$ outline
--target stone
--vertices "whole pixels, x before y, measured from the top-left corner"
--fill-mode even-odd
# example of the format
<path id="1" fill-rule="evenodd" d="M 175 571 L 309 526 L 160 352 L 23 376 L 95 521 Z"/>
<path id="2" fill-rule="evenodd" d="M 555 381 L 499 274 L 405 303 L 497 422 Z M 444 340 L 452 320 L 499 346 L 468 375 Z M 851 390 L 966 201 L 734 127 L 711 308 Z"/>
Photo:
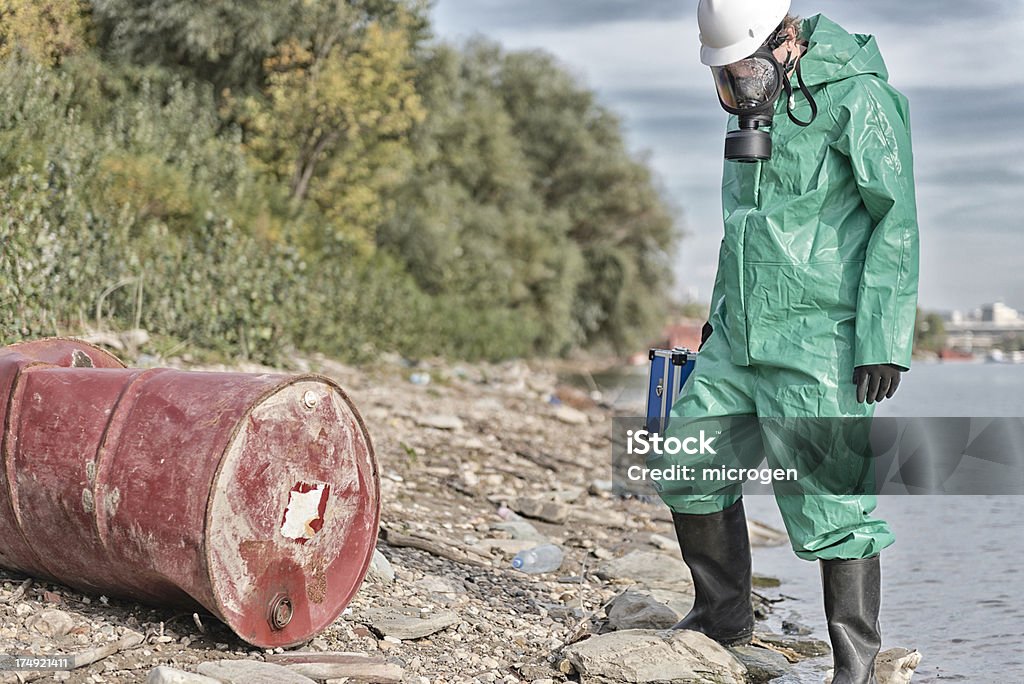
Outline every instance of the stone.
<path id="1" fill-rule="evenodd" d="M 678 549 L 678 541 L 664 536 L 652 533 L 649 538 L 650 543 L 657 548 L 666 551 L 673 551 Z"/>
<path id="2" fill-rule="evenodd" d="M 325 652 L 292 651 L 281 654 L 268 655 L 266 661 L 286 666 L 293 671 L 316 680 L 372 682 L 379 684 L 397 684 L 402 681 L 404 671 L 402 667 L 387 662 L 381 657 L 349 652 Z"/>
<path id="3" fill-rule="evenodd" d="M 610 581 L 632 581 L 646 588 L 657 588 L 678 591 L 687 591 L 693 585 L 689 570 L 680 558 L 675 558 L 659 552 L 638 550 L 629 553 L 624 556 L 601 563 L 596 570 L 597 577 Z"/>
<path id="4" fill-rule="evenodd" d="M 199 673 L 220 681 L 224 684 L 316 684 L 314 680 L 295 672 L 284 666 L 265 662 L 245 660 L 220 660 L 201 663 L 197 668 Z"/>
<path id="5" fill-rule="evenodd" d="M 545 495 L 548 499 L 565 503 L 574 503 L 578 501 L 584 496 L 585 492 L 584 488 L 570 485 L 565 485 L 560 488 L 549 492 Z"/>
<path id="6" fill-rule="evenodd" d="M 767 620 L 773 611 L 773 605 L 768 598 L 754 591 L 751 596 L 752 604 L 755 620 Z"/>
<path id="7" fill-rule="evenodd" d="M 876 676 L 879 684 L 910 684 L 913 675 L 922 658 L 922 654 L 916 650 L 910 650 L 903 648 L 894 648 L 881 652 L 876 658 Z"/>
<path id="8" fill-rule="evenodd" d="M 730 651 L 747 669 L 747 676 L 750 684 L 762 684 L 787 674 L 791 668 L 789 662 L 784 655 L 776 651 L 748 645 L 731 647 Z"/>
<path id="9" fill-rule="evenodd" d="M 770 633 L 756 633 L 755 638 L 766 644 L 790 650 L 805 658 L 809 658 L 827 655 L 831 653 L 831 646 L 826 642 L 809 636 L 797 635 L 782 635 Z"/>
<path id="10" fill-rule="evenodd" d="M 609 627 L 614 630 L 645 629 L 668 629 L 677 623 L 681 617 L 675 611 L 665 604 L 658 601 L 649 593 L 637 591 L 627 591 L 613 599 L 606 609 Z"/>
<path id="11" fill-rule="evenodd" d="M 522 515 L 528 517 L 538 519 L 556 524 L 562 524 L 569 518 L 570 507 L 566 504 L 541 497 L 518 497 L 510 502 L 510 507 Z"/>
<path id="12" fill-rule="evenodd" d="M 629 527 L 627 515 L 623 511 L 607 510 L 591 510 L 580 507 L 574 507 L 571 512 L 574 522 L 594 524 L 606 529 L 608 528 L 625 529 Z"/>
<path id="13" fill-rule="evenodd" d="M 495 415 L 507 412 L 505 404 L 496 397 L 486 397 L 473 398 L 472 407 L 479 414 L 482 419 L 486 419 L 493 420 Z"/>
<path id="14" fill-rule="evenodd" d="M 542 534 L 530 523 L 524 520 L 512 520 L 492 524 L 491 529 L 508 533 L 512 539 L 519 540 L 527 540 L 539 543 L 545 543 L 549 540 Z"/>
<path id="15" fill-rule="evenodd" d="M 74 619 L 67 613 L 57 609 L 44 609 L 28 618 L 25 622 L 26 627 L 44 635 L 52 637 L 61 637 L 67 634 L 74 626 Z"/>
<path id="16" fill-rule="evenodd" d="M 150 335 L 146 330 L 137 328 L 124 331 L 119 334 L 120 342 L 126 347 L 130 349 L 137 348 L 150 343 Z"/>
<path id="17" fill-rule="evenodd" d="M 694 598 L 691 585 L 685 585 L 681 591 L 670 589 L 631 589 L 634 591 L 639 591 L 650 594 L 657 601 L 668 606 L 678 615 L 680 619 L 688 613 L 693 606 Z"/>
<path id="18" fill-rule="evenodd" d="M 616 682 L 629 682 L 637 684 L 660 682 L 672 682 L 676 684 L 695 684 L 712 681 L 722 684 L 744 684 L 746 668 L 726 649 L 702 634 L 687 630 L 658 631 L 650 630 L 626 630 L 599 635 L 566 647 L 563 653 L 583 681 L 601 684 Z"/>
<path id="19" fill-rule="evenodd" d="M 431 593 L 450 594 L 461 592 L 465 589 L 458 580 L 453 581 L 434 575 L 427 575 L 413 583 L 415 587 Z M 456 587 L 456 582 L 460 585 Z"/>
<path id="20" fill-rule="evenodd" d="M 422 416 L 417 416 L 415 420 L 416 424 L 421 427 L 428 427 L 441 430 L 458 431 L 463 429 L 463 422 L 458 416 L 441 414 L 430 414 Z"/>
<path id="21" fill-rule="evenodd" d="M 395 578 L 395 572 L 387 558 L 377 549 L 375 548 L 367 574 L 367 578 L 374 582 L 385 584 L 389 584 L 393 582 Z"/>
<path id="22" fill-rule="evenodd" d="M 579 410 L 565 404 L 561 404 L 555 408 L 553 414 L 555 418 L 564 423 L 571 425 L 583 425 L 589 422 L 587 414 Z"/>
<path id="23" fill-rule="evenodd" d="M 209 677 L 199 674 L 185 671 L 165 666 L 159 666 L 151 669 L 145 681 L 145 684 L 220 684 L 221 680 Z"/>
<path id="24" fill-rule="evenodd" d="M 784 619 L 782 622 L 783 633 L 787 635 L 809 635 L 814 631 L 809 627 L 801 623 L 791 619 Z"/>
<path id="25" fill-rule="evenodd" d="M 370 612 L 369 617 L 370 625 L 373 629 L 386 637 L 391 637 L 401 640 L 414 640 L 424 637 L 460 623 L 461 621 L 457 614 L 452 611 L 445 610 L 423 616 L 417 611 L 401 612 L 395 609 L 378 609 Z"/>
<path id="26" fill-rule="evenodd" d="M 922 654 L 916 650 L 912 651 L 904 648 L 893 648 L 879 653 L 875 662 L 877 684 L 910 684 L 914 673 L 922 658 Z M 833 671 L 830 670 L 825 679 L 825 684 L 831 684 L 833 680 Z"/>

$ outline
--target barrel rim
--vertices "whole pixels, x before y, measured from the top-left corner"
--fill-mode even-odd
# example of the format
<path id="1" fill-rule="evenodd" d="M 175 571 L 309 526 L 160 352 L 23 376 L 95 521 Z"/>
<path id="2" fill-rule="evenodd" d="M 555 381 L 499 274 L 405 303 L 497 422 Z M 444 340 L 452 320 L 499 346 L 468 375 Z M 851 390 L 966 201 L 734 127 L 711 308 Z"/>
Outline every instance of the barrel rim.
<path id="1" fill-rule="evenodd" d="M 122 368 L 128 368 L 122 359 L 108 350 L 97 345 L 78 338 L 67 336 L 52 336 L 50 337 L 44 337 L 31 340 L 24 340 L 6 345 L 0 349 L 0 355 L 3 355 L 6 350 L 14 350 L 18 351 L 17 348 L 44 342 L 58 341 L 71 342 L 82 345 L 99 352 L 115 362 Z M 55 366 L 58 364 L 46 364 Z"/>

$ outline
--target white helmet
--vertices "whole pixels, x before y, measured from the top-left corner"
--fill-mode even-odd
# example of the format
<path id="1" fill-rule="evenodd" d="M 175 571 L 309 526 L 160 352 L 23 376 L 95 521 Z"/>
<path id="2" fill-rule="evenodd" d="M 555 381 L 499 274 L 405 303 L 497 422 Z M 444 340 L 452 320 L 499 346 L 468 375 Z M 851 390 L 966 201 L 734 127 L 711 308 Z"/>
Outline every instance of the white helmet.
<path id="1" fill-rule="evenodd" d="M 791 5 L 791 0 L 700 0 L 698 8 L 698 21 L 700 32 L 702 64 L 709 66 L 723 66 L 746 58 L 753 54 L 780 24 L 787 14 Z"/>

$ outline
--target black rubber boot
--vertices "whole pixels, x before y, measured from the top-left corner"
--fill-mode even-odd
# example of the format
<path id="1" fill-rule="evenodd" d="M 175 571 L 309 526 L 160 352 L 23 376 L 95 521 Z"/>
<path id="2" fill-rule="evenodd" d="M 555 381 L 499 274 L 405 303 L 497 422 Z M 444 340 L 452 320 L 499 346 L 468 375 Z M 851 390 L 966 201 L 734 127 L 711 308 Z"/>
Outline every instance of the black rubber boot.
<path id="1" fill-rule="evenodd" d="M 754 620 L 751 599 L 751 553 L 743 504 L 741 499 L 720 513 L 705 515 L 692 515 L 673 512 L 673 520 L 683 559 L 690 570 L 693 579 L 695 596 L 693 608 L 673 629 L 686 629 L 700 632 L 724 645 L 730 646 L 749 643 L 753 633 Z"/>
<path id="2" fill-rule="evenodd" d="M 876 684 L 875 659 L 881 647 L 881 639 L 878 619 L 880 607 L 881 579 L 879 555 L 859 560 L 822 560 L 821 565 L 825 610 L 834 659 L 834 673 L 833 684 Z"/>

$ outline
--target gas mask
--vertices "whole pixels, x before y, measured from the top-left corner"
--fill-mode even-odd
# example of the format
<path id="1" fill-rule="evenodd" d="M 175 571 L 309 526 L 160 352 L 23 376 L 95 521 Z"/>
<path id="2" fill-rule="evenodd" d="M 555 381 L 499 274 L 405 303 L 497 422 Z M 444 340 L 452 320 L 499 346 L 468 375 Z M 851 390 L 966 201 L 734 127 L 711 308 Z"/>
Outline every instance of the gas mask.
<path id="1" fill-rule="evenodd" d="M 748 58 L 723 66 L 711 67 L 722 107 L 729 113 L 738 116 L 739 129 L 727 133 L 725 145 L 725 158 L 730 161 L 747 162 L 768 161 L 772 156 L 772 140 L 769 132 L 764 129 L 772 125 L 776 102 L 784 90 L 787 95 L 787 114 L 794 123 L 802 127 L 810 125 L 817 116 L 817 105 L 803 81 L 799 63 L 790 52 L 784 64 L 780 64 L 772 50 L 783 43 L 779 38 L 773 38 Z M 811 119 L 803 122 L 794 115 L 795 97 L 789 77 L 795 68 L 800 89 L 811 106 Z"/>

